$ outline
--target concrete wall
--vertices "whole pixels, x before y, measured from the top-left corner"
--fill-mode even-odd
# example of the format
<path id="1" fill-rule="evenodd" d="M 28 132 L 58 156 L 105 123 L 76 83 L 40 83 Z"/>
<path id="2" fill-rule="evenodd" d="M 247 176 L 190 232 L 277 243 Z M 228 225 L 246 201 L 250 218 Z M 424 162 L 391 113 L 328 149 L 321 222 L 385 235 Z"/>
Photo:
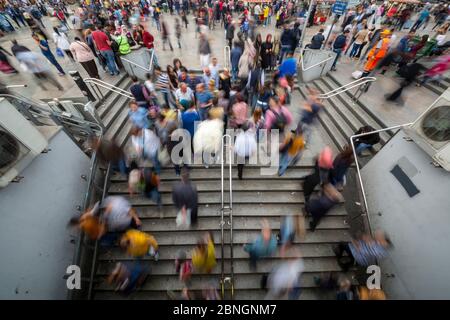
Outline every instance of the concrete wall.
<path id="1" fill-rule="evenodd" d="M 75 245 L 70 242 L 73 231 L 69 232 L 66 228 L 68 220 L 77 212 L 76 207 L 82 204 L 83 195 L 86 188 L 86 182 L 79 177 L 83 174 L 88 174 L 90 160 L 67 136 L 63 131 L 59 131 L 49 142 L 50 151 L 46 154 L 39 155 L 21 174 L 24 178 L 18 183 L 12 183 L 0 191 L 0 299 L 65 299 L 67 292 L 66 283 L 63 277 L 67 267 L 72 261 Z"/>
<path id="2" fill-rule="evenodd" d="M 362 177 L 366 190 L 372 228 L 380 228 L 388 232 L 394 245 L 389 257 L 381 262 L 381 269 L 383 274 L 382 283 L 390 299 L 450 299 L 450 278 L 449 274 L 450 254 L 450 173 L 441 168 L 433 167 L 431 158 L 413 142 L 409 142 L 403 139 L 404 133 L 400 132 L 362 169 Z M 398 163 L 421 192 L 410 198 L 403 187 L 389 171 Z"/>

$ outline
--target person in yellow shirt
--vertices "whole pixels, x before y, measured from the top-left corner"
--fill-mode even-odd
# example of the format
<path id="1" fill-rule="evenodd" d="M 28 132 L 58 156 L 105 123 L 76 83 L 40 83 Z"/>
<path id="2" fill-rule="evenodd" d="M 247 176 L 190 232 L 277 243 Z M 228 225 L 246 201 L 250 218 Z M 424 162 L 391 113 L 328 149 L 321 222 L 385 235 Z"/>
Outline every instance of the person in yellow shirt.
<path id="1" fill-rule="evenodd" d="M 264 23 L 264 27 L 266 27 L 268 25 L 269 21 L 269 14 L 270 10 L 268 5 L 267 4 L 264 6 L 263 13 Z"/>
<path id="2" fill-rule="evenodd" d="M 216 262 L 214 242 L 211 233 L 208 233 L 205 238 L 200 240 L 197 245 L 192 254 L 192 263 L 195 269 L 200 272 L 210 273 L 215 266 Z"/>
<path id="3" fill-rule="evenodd" d="M 155 261 L 157 261 L 159 257 L 158 244 L 155 238 L 148 234 L 138 230 L 130 229 L 123 235 L 120 241 L 120 245 L 125 249 L 130 256 L 138 258 L 144 257 L 147 254 L 154 257 Z"/>
<path id="4" fill-rule="evenodd" d="M 283 142 L 280 146 L 280 164 L 278 174 L 280 177 L 284 174 L 290 164 L 294 164 L 299 161 L 302 155 L 305 145 L 305 143 L 302 130 L 300 125 L 297 129 L 287 133 Z"/>

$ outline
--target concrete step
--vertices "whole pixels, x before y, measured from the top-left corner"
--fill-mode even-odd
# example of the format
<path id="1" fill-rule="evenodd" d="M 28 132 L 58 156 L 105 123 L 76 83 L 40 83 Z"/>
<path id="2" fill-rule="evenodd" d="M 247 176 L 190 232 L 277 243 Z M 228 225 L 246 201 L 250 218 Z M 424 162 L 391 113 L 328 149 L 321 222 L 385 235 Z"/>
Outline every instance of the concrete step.
<path id="1" fill-rule="evenodd" d="M 107 114 L 103 116 L 101 116 L 103 122 L 107 129 L 111 128 L 115 120 L 121 115 L 124 110 L 128 111 L 128 105 L 127 105 L 129 100 L 127 97 L 119 96 L 119 98 L 115 103 L 110 105 L 108 108 L 109 112 L 105 113 Z"/>
<path id="2" fill-rule="evenodd" d="M 334 123 L 330 117 L 322 110 L 319 114 L 318 116 L 319 122 L 322 126 L 336 147 L 339 151 L 342 151 L 344 145 L 348 144 L 347 140 L 343 137 L 339 130 L 339 129 Z M 300 87 L 298 91 L 305 99 L 306 97 L 306 93 L 303 88 Z M 296 95 L 294 91 L 293 96 L 295 96 Z"/>
<path id="3" fill-rule="evenodd" d="M 110 113 L 111 109 L 112 106 L 116 105 L 118 100 L 123 97 L 123 96 L 112 91 L 107 90 L 108 94 L 105 98 L 97 107 L 97 111 L 101 118 L 105 117 L 106 115 Z M 119 81 L 115 86 L 120 88 L 127 91 L 131 84 L 132 83 L 130 78 L 126 77 L 125 77 Z"/>
<path id="4" fill-rule="evenodd" d="M 282 181 L 265 179 L 257 180 L 238 180 L 236 179 L 232 181 L 232 191 L 266 191 L 269 184 L 272 190 L 283 191 L 298 191 L 302 190 L 302 182 L 299 180 L 288 180 Z M 210 191 L 221 191 L 221 185 L 215 181 L 203 181 L 197 185 L 197 189 L 199 192 Z M 128 184 L 125 182 L 112 183 L 108 191 L 109 195 L 116 194 L 128 194 Z M 172 192 L 172 188 L 175 182 L 171 181 L 162 181 L 159 187 L 159 191 L 162 193 Z M 229 190 L 229 183 L 224 185 L 225 190 Z"/>
<path id="5" fill-rule="evenodd" d="M 95 300 L 168 300 L 167 291 L 137 291 L 128 296 L 124 296 L 112 291 L 99 291 L 95 293 Z M 301 293 L 299 300 L 311 300 L 332 299 L 336 299 L 336 294 L 333 292 L 329 292 L 316 288 L 304 288 Z M 263 300 L 266 295 L 266 291 L 258 289 L 259 290 L 236 290 L 234 294 L 234 300 Z M 201 292 L 197 291 L 193 291 L 196 297 L 201 297 Z M 180 290 L 175 293 L 179 294 Z"/>
<path id="6" fill-rule="evenodd" d="M 290 180 L 297 179 L 299 180 L 313 172 L 312 168 L 306 167 L 291 167 L 283 176 L 279 177 L 276 168 L 273 175 L 261 175 L 261 167 L 254 166 L 256 167 L 244 166 L 243 175 L 244 180 L 274 179 L 278 180 Z M 216 167 L 203 168 L 196 168 L 190 171 L 190 179 L 194 181 L 202 180 L 200 181 L 213 180 L 220 184 L 221 171 L 220 167 Z M 162 168 L 160 176 L 161 181 L 179 181 L 180 177 L 176 175 L 174 169 L 170 168 Z M 129 180 L 125 176 L 115 172 L 111 177 L 111 182 L 124 182 Z M 238 179 L 234 179 L 237 175 L 237 166 L 233 166 L 233 183 Z M 228 174 L 224 175 L 227 179 Z"/>
<path id="7" fill-rule="evenodd" d="M 140 291 L 165 291 L 169 290 L 173 291 L 177 291 L 181 289 L 182 285 L 176 275 L 160 277 L 150 275 L 149 279 L 146 282 L 140 289 Z M 261 289 L 261 282 L 262 274 L 242 275 L 237 274 L 234 279 L 234 290 L 256 290 Z M 216 289 L 220 289 L 220 278 L 215 275 L 193 275 L 191 279 L 191 283 L 189 287 L 190 290 L 202 290 L 206 283 L 215 285 Z M 314 277 L 323 277 L 327 275 L 326 273 L 316 272 L 309 273 L 303 273 L 301 277 L 301 288 L 318 288 L 314 281 Z M 105 282 L 104 279 L 98 278 L 99 283 L 95 288 L 96 290 L 103 291 L 110 291 L 115 288 Z M 344 273 L 340 272 L 336 272 L 337 277 Z M 350 272 L 347 276 L 351 277 Z"/>
<path id="8" fill-rule="evenodd" d="M 175 246 L 184 245 L 191 245 L 195 246 L 198 240 L 204 236 L 205 232 L 192 229 L 187 230 L 179 230 L 175 237 L 173 232 L 167 231 L 161 231 L 153 232 L 152 234 L 158 242 L 159 245 L 171 245 Z M 294 243 L 334 243 L 342 241 L 350 241 L 350 232 L 346 229 L 318 229 L 313 232 L 307 231 L 306 234 L 305 239 L 301 240 L 296 239 Z M 233 235 L 233 243 L 237 245 L 249 243 L 253 241 L 260 234 L 260 230 L 250 230 L 247 232 L 240 232 Z M 221 238 L 220 235 L 220 231 L 213 230 L 212 232 L 214 239 L 216 245 L 220 245 Z M 273 233 L 278 232 L 274 228 Z M 220 247 L 216 247 L 216 251 L 220 249 Z"/>
<path id="9" fill-rule="evenodd" d="M 388 126 L 369 108 L 371 107 L 366 106 L 358 100 L 356 103 L 369 117 L 366 118 L 370 119 L 369 118 L 376 122 L 381 128 L 385 128 Z M 329 73 L 326 78 L 327 78 L 327 82 L 331 84 L 334 83 L 333 87 L 339 87 L 343 85 L 330 73 Z M 351 92 L 350 91 L 346 91 L 342 96 L 344 100 L 348 97 L 353 98 L 353 96 Z M 386 132 L 390 135 L 394 135 L 394 132 L 390 131 Z M 370 88 L 369 91 L 370 93 Z"/>
<path id="10" fill-rule="evenodd" d="M 126 105 L 123 105 L 121 110 L 117 117 L 113 122 L 106 132 L 105 137 L 108 140 L 112 140 L 116 139 L 119 134 L 124 127 L 125 127 L 128 122 L 128 117 L 129 117 L 128 113 L 128 109 Z"/>
<path id="11" fill-rule="evenodd" d="M 306 258 L 313 257 L 333 257 L 332 245 L 328 243 L 311 243 L 307 244 L 304 243 L 300 244 L 295 244 L 294 247 L 301 252 L 302 257 Z M 186 245 L 172 246 L 162 245 L 159 247 L 160 255 L 159 260 L 175 260 L 178 251 L 182 251 L 186 252 L 188 257 L 191 258 L 191 252 L 195 246 L 191 245 Z M 129 260 L 130 258 L 122 248 L 116 246 L 108 249 L 101 250 L 99 254 L 99 261 Z M 248 253 L 242 250 L 242 245 L 233 245 L 233 255 L 234 259 L 248 259 Z M 230 246 L 224 246 L 224 257 L 230 257 Z M 220 246 L 216 252 L 216 258 L 221 259 L 221 251 Z M 288 251 L 288 256 L 295 256 L 294 251 Z M 278 250 L 273 258 L 280 258 Z M 142 260 L 154 260 L 150 257 L 146 257 Z"/>
<path id="12" fill-rule="evenodd" d="M 302 214 L 302 210 L 303 206 L 296 204 L 291 204 L 287 203 L 282 205 L 246 204 L 243 203 L 233 207 L 233 217 L 238 217 L 243 216 L 247 217 L 252 216 L 262 217 L 271 216 L 280 216 L 288 214 Z M 220 215 L 221 204 L 204 204 L 199 206 L 198 213 L 198 217 L 212 217 Z M 141 219 L 152 218 L 160 219 L 160 214 L 155 207 L 134 207 Z M 174 206 L 163 206 L 162 211 L 163 219 L 175 219 L 178 211 Z M 329 216 L 347 216 L 344 206 L 339 205 L 332 208 L 327 214 Z"/>
<path id="13" fill-rule="evenodd" d="M 249 259 L 234 260 L 233 266 L 235 275 L 241 274 L 246 275 L 258 273 L 269 273 L 280 261 L 280 259 L 266 258 L 261 258 L 258 262 L 256 271 L 251 269 L 249 263 Z M 305 273 L 310 272 L 338 272 L 342 270 L 339 266 L 335 257 L 320 257 L 316 258 L 304 258 L 303 260 L 305 269 Z M 169 276 L 175 274 L 175 269 L 174 262 L 170 260 L 161 261 L 150 261 L 150 264 L 152 275 L 157 276 Z M 115 266 L 115 262 L 98 261 L 97 276 L 107 276 L 112 272 Z M 212 271 L 211 274 L 219 275 L 221 274 L 220 261 Z M 225 263 L 225 273 L 230 272 L 230 264 Z"/>
<path id="14" fill-rule="evenodd" d="M 151 233 L 159 231 L 173 232 L 180 233 L 180 228 L 176 226 L 174 219 L 143 219 L 141 229 L 143 231 Z M 259 217 L 233 217 L 233 232 L 236 232 L 248 230 L 259 230 L 262 228 L 260 224 L 261 218 Z M 317 227 L 319 229 L 346 229 L 349 227 L 344 222 L 346 218 L 345 216 L 325 216 Z M 221 230 L 219 215 L 215 217 L 203 217 L 199 218 L 195 230 L 202 231 Z M 266 217 L 271 226 L 274 230 L 279 230 L 280 226 L 280 217 Z M 306 218 L 306 225 L 308 229 L 310 218 Z"/>
<path id="15" fill-rule="evenodd" d="M 287 193 L 284 191 L 254 191 L 250 192 L 244 191 L 235 191 L 233 194 L 233 205 L 235 206 L 242 203 L 267 204 L 275 204 L 296 203 L 300 205 L 304 204 L 304 197 L 302 192 L 291 192 Z M 198 204 L 216 204 L 221 203 L 221 192 L 198 192 Z M 132 195 L 134 196 L 124 195 L 124 197 L 128 199 L 133 206 L 154 206 L 155 204 L 149 199 L 142 195 Z M 162 201 L 163 205 L 173 205 L 172 196 L 171 194 L 162 194 Z M 223 199 L 228 202 L 228 195 L 226 192 Z"/>
<path id="16" fill-rule="evenodd" d="M 354 131 L 345 120 L 345 117 L 342 116 L 334 106 L 332 100 L 331 102 L 330 99 L 324 100 L 324 106 L 322 113 L 326 113 L 340 133 L 347 142 L 349 138 L 354 132 Z M 323 88 L 323 84 L 319 81 L 313 81 L 312 85 L 321 92 L 325 93 L 328 91 Z"/>
<path id="17" fill-rule="evenodd" d="M 359 105 L 355 103 L 351 102 L 351 100 L 342 95 L 338 95 L 330 99 L 336 108 L 340 111 L 342 116 L 343 114 L 355 133 L 361 126 L 369 125 L 376 129 L 381 129 L 387 126 L 382 126 L 369 114 Z M 326 90 L 332 90 L 336 87 L 332 85 L 335 83 L 328 77 L 325 77 L 320 80 L 325 86 Z M 387 132 L 381 132 L 380 135 L 383 144 L 387 142 L 391 137 L 392 135 Z"/>

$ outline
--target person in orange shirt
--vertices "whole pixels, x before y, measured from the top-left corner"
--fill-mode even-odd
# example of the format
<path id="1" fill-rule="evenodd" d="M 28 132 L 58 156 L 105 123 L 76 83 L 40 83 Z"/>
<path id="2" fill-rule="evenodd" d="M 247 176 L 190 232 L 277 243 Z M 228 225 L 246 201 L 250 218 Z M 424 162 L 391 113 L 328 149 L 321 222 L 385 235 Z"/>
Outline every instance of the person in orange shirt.
<path id="1" fill-rule="evenodd" d="M 364 71 L 362 77 L 364 77 L 374 70 L 380 60 L 381 60 L 387 55 L 390 44 L 391 31 L 385 29 L 381 34 L 381 40 L 370 50 L 368 54 L 367 61 L 364 67 Z"/>

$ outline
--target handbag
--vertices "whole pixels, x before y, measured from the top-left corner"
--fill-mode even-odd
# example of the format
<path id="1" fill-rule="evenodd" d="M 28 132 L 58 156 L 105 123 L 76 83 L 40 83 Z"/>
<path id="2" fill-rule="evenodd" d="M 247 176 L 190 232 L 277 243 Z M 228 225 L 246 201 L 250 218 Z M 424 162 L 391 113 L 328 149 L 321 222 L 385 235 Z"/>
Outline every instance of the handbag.
<path id="1" fill-rule="evenodd" d="M 59 57 L 64 57 L 64 53 L 63 50 L 58 47 L 56 49 L 56 55 Z"/>
<path id="2" fill-rule="evenodd" d="M 158 159 L 161 165 L 164 166 L 168 164 L 169 164 L 170 160 L 170 156 L 168 152 L 167 148 L 162 147 L 159 151 L 158 155 Z"/>
<path id="3" fill-rule="evenodd" d="M 177 215 L 176 219 L 176 223 L 177 227 L 189 227 L 191 223 L 191 209 L 187 209 L 184 211 L 185 210 L 180 210 Z"/>

